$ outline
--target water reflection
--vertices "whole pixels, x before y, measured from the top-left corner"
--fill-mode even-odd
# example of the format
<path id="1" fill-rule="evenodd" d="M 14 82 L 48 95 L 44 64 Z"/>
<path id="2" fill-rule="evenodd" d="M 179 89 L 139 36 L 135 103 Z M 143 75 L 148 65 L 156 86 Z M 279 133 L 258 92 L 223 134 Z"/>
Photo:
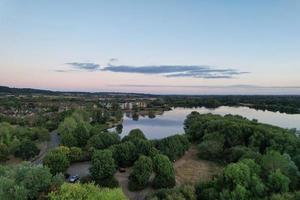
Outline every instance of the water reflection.
<path id="1" fill-rule="evenodd" d="M 286 114 L 277 112 L 263 111 L 259 110 L 251 109 L 247 107 L 233 107 L 224 106 L 214 109 L 210 109 L 202 107 L 200 108 L 176 108 L 170 111 L 166 111 L 157 115 L 153 116 L 149 116 L 144 114 L 137 117 L 132 114 L 128 113 L 124 114 L 123 128 L 122 131 L 121 136 L 127 135 L 129 131 L 135 128 L 139 128 L 143 131 L 147 138 L 152 139 L 162 138 L 179 133 L 183 133 L 183 123 L 187 115 L 193 111 L 197 111 L 200 113 L 210 113 L 224 115 L 228 114 L 239 115 L 246 117 L 249 119 L 257 119 L 259 122 L 271 124 L 282 127 L 287 128 L 295 128 L 300 129 L 300 114 Z"/>

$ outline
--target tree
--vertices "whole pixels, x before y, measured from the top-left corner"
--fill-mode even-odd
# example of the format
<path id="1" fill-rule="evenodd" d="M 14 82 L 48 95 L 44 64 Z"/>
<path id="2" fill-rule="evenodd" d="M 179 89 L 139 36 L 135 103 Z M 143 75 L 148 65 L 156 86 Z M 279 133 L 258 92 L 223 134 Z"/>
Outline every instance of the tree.
<path id="1" fill-rule="evenodd" d="M 89 184 L 80 184 L 78 183 L 74 184 L 64 183 L 61 187 L 59 191 L 53 192 L 52 191 L 49 195 L 50 200 L 75 200 L 73 199 L 80 200 L 92 200 L 96 199 L 111 200 L 127 200 L 121 189 L 116 189 L 100 188 L 91 183 Z"/>
<path id="2" fill-rule="evenodd" d="M 0 143 L 0 161 L 6 161 L 9 154 L 9 150 L 6 144 Z"/>
<path id="3" fill-rule="evenodd" d="M 279 169 L 274 172 L 271 173 L 268 177 L 268 186 L 270 191 L 276 193 L 281 193 L 288 192 L 289 190 L 290 179 L 286 176 L 282 174 L 280 170 Z"/>
<path id="4" fill-rule="evenodd" d="M 99 150 L 107 148 L 112 145 L 120 143 L 120 138 L 118 134 L 114 133 L 105 132 L 101 132 L 93 136 L 89 139 L 87 144 L 88 148 L 94 148 Z"/>
<path id="5" fill-rule="evenodd" d="M 22 186 L 18 185 L 15 181 L 6 177 L 0 177 L 0 199 L 7 200 L 13 199 L 16 200 L 27 200 L 27 198 L 28 192 L 24 186 Z"/>
<path id="6" fill-rule="evenodd" d="M 143 155 L 153 157 L 160 152 L 156 149 L 151 141 L 141 139 L 137 139 L 139 140 L 136 140 L 135 144 L 138 155 Z"/>
<path id="7" fill-rule="evenodd" d="M 113 158 L 112 153 L 110 150 L 97 150 L 99 151 L 95 151 L 92 157 L 92 159 L 90 171 L 92 178 L 99 184 L 103 186 L 108 186 L 104 184 L 108 182 L 107 180 L 112 180 L 113 178 L 113 174 L 115 173 L 116 169 L 115 163 Z"/>
<path id="8" fill-rule="evenodd" d="M 28 192 L 28 198 L 33 199 L 37 198 L 40 193 L 47 190 L 50 187 L 51 183 L 52 176 L 50 172 L 49 168 L 41 166 L 33 166 L 29 164 L 25 164 L 21 167 L 17 168 L 15 178 L 15 180 L 18 184 L 23 186 Z"/>
<path id="9" fill-rule="evenodd" d="M 185 135 L 174 135 L 166 138 L 164 138 L 160 140 L 156 140 L 155 143 L 155 147 L 163 154 L 168 156 L 171 161 L 175 160 L 181 157 L 189 147 L 189 142 Z"/>
<path id="10" fill-rule="evenodd" d="M 24 140 L 16 150 L 15 155 L 17 157 L 21 157 L 23 159 L 28 160 L 39 154 L 40 150 L 38 148 L 35 144 L 34 142 L 27 140 L 25 142 Z"/>
<path id="11" fill-rule="evenodd" d="M 130 141 L 134 142 L 134 140 L 138 139 L 142 139 L 146 140 L 146 138 L 143 132 L 139 129 L 132 129 L 129 133 L 128 135 L 124 136 L 125 137 L 121 140 L 124 142 L 126 141 Z"/>
<path id="12" fill-rule="evenodd" d="M 38 199 L 42 193 L 48 192 L 52 184 L 52 176 L 48 167 L 33 165 L 27 162 L 23 162 L 22 164 L 16 166 L 4 167 L 0 167 L 0 199 L 6 200 L 15 199 L 17 200 Z"/>
<path id="13" fill-rule="evenodd" d="M 70 146 L 69 151 L 68 157 L 70 161 L 71 162 L 81 161 L 83 157 L 83 152 L 81 148 L 75 147 L 71 147 Z"/>
<path id="14" fill-rule="evenodd" d="M 77 145 L 80 147 L 84 147 L 87 143 L 88 140 L 90 136 L 89 135 L 89 131 L 85 122 L 80 122 L 77 126 L 73 133 L 73 134 L 77 141 Z"/>
<path id="15" fill-rule="evenodd" d="M 123 125 L 122 124 L 118 124 L 116 127 L 116 130 L 118 134 L 121 134 L 123 129 Z"/>
<path id="16" fill-rule="evenodd" d="M 160 154 L 158 154 L 153 158 L 154 170 L 154 171 L 156 175 L 153 182 L 153 187 L 156 188 L 170 188 L 175 186 L 175 175 L 173 166 L 168 157 Z"/>
<path id="17" fill-rule="evenodd" d="M 58 173 L 63 173 L 66 171 L 70 164 L 70 162 L 66 154 L 61 151 L 54 150 L 50 152 L 44 157 L 43 164 L 48 167 L 49 167 L 52 174 L 54 175 Z"/>
<path id="18" fill-rule="evenodd" d="M 128 141 L 117 145 L 113 145 L 111 148 L 113 152 L 113 156 L 115 160 L 118 165 L 124 167 L 131 166 L 137 158 L 137 152 L 136 147 L 133 143 Z"/>
<path id="19" fill-rule="evenodd" d="M 152 200 L 196 200 L 195 189 L 192 185 L 183 185 L 170 189 L 161 189 L 154 191 L 151 195 L 149 199 Z M 201 198 L 202 200 L 202 197 Z"/>
<path id="20" fill-rule="evenodd" d="M 133 170 L 129 177 L 129 189 L 133 191 L 138 190 L 140 190 L 146 187 L 147 185 L 152 172 L 152 160 L 148 157 L 141 155 L 138 160 L 134 163 Z"/>

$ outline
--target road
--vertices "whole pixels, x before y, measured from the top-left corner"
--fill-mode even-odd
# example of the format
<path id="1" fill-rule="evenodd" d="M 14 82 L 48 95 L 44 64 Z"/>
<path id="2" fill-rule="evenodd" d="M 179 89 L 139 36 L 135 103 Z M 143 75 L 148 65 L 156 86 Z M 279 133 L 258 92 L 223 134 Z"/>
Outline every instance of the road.
<path id="1" fill-rule="evenodd" d="M 32 162 L 32 163 L 37 165 L 42 164 L 43 158 L 46 156 L 47 152 L 59 146 L 60 142 L 60 138 L 57 132 L 57 130 L 55 130 L 50 133 L 50 140 L 47 145 L 47 149 L 39 154 L 39 156 L 35 158 Z"/>

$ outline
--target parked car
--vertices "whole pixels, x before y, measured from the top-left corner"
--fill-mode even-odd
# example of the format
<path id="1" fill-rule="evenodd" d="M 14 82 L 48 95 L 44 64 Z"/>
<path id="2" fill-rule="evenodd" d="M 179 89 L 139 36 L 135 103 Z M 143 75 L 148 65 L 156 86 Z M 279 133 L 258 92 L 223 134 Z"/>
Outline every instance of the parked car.
<path id="1" fill-rule="evenodd" d="M 78 181 L 80 179 L 79 175 L 72 175 L 74 176 L 70 176 L 68 180 L 70 183 L 74 183 Z"/>

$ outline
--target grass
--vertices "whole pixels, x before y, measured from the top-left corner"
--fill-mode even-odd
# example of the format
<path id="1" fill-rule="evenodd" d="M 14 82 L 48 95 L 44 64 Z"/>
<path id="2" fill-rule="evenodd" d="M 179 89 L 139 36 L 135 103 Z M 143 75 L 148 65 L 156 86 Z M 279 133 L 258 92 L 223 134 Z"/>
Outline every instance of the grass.
<path id="1" fill-rule="evenodd" d="M 185 153 L 186 154 L 174 163 L 174 164 L 176 180 L 177 184 L 192 184 L 200 181 L 203 182 L 211 180 L 213 176 L 221 172 L 222 170 L 222 166 L 214 162 L 199 159 L 197 156 L 197 149 L 195 145 L 192 145 L 190 149 Z"/>

